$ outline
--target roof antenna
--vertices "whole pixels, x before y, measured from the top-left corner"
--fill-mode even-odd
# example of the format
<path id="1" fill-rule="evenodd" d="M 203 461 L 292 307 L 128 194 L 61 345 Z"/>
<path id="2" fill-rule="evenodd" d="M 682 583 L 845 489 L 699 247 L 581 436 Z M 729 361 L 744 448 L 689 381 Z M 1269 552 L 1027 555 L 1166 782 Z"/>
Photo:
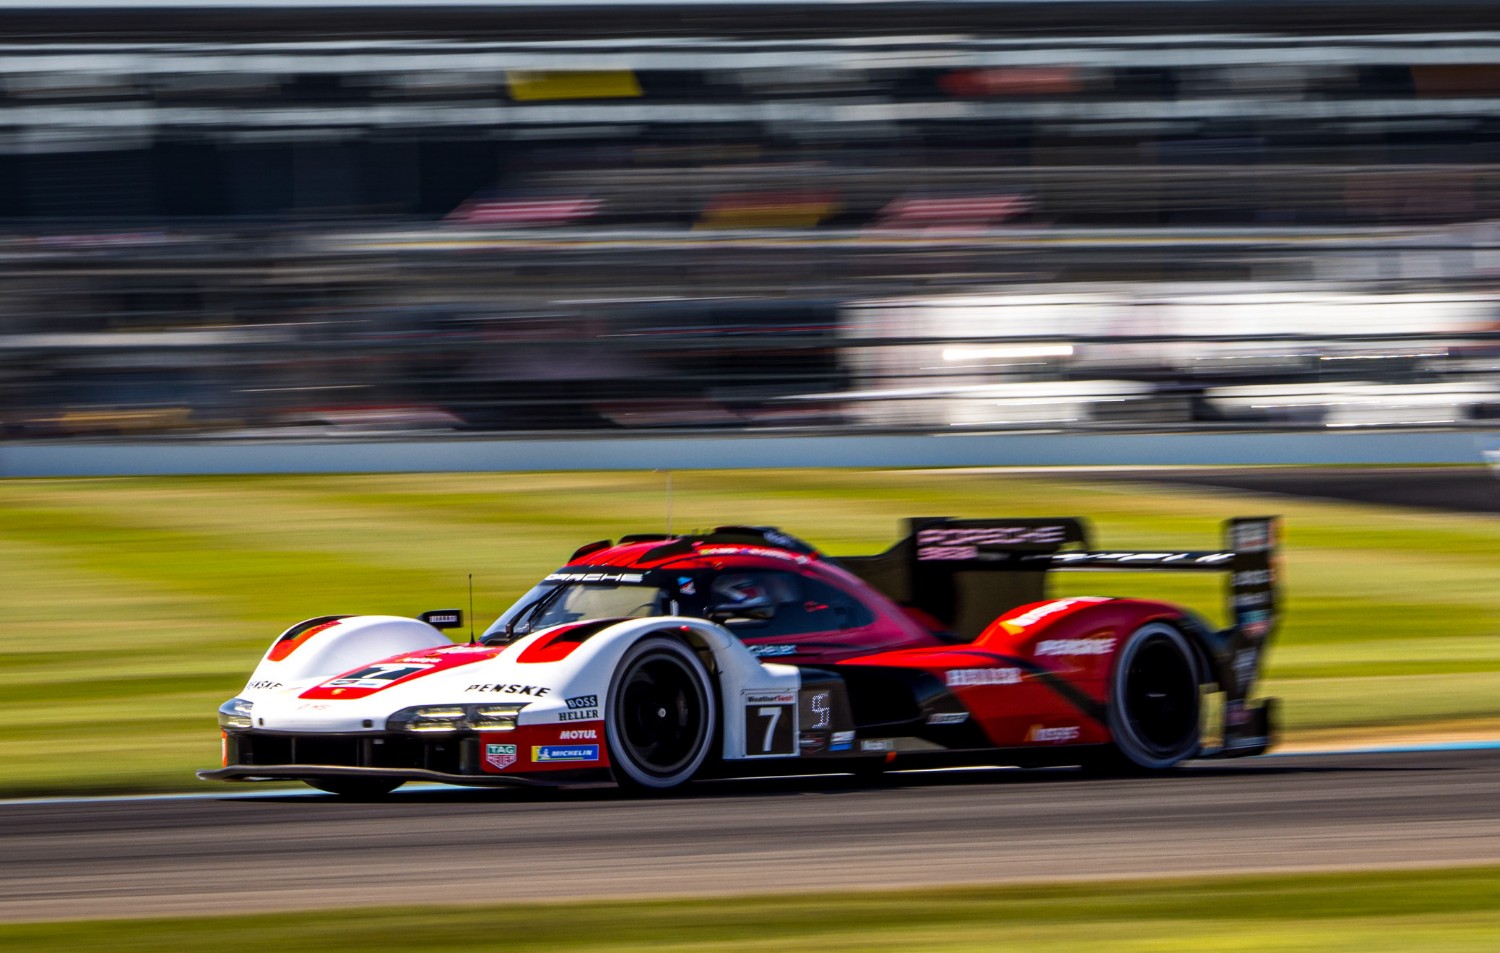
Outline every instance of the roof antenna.
<path id="1" fill-rule="evenodd" d="M 471 646 L 476 644 L 474 629 L 473 589 L 472 584 L 472 573 L 468 573 L 468 579 L 469 601 L 469 618 L 470 638 L 469 643 Z"/>
<path id="2" fill-rule="evenodd" d="M 666 532 L 668 536 L 672 535 L 673 514 L 672 509 L 673 481 L 673 471 L 669 469 L 664 471 L 666 474 Z M 653 472 L 662 473 L 662 469 L 657 469 Z"/>

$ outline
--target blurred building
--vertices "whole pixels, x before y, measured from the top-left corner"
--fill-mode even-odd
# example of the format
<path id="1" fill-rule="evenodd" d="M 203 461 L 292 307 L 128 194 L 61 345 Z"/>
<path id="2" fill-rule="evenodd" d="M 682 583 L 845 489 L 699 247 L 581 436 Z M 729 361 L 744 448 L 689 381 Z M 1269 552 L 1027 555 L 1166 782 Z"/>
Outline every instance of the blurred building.
<path id="1" fill-rule="evenodd" d="M 649 426 L 997 426 L 1327 424 L 1330 412 L 1252 412 L 1284 398 L 1323 407 L 1296 385 L 1420 386 L 1457 394 L 1446 417 L 1393 411 L 1366 422 L 1455 425 L 1489 418 L 1500 179 L 1500 39 L 1487 4 L 1241 0 L 859 3 L 394 3 L 0 2 L 0 417 L 13 435 L 154 431 Z M 1073 350 L 1039 363 L 933 364 L 921 338 L 1014 351 L 1016 315 L 1040 345 Z M 1043 285 L 1108 306 L 1110 333 L 1099 335 L 1071 311 L 1027 306 Z M 1004 387 L 1005 412 L 961 410 L 985 386 Z M 1207 329 L 1242 338 L 1187 361 Z M 927 302 L 892 311 L 872 330 L 873 300 Z M 1350 309 L 1405 319 L 1373 318 L 1351 342 Z M 1215 387 L 1271 387 L 1237 404 Z M 936 332 L 928 314 L 969 314 Z M 1060 402 L 1059 415 L 1015 411 Z"/>

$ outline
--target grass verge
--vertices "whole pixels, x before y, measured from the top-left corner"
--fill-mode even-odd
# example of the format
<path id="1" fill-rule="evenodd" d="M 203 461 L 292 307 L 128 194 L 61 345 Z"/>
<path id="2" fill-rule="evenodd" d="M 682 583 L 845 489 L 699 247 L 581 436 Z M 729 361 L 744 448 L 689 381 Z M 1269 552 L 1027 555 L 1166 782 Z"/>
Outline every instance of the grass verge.
<path id="1" fill-rule="evenodd" d="M 333 612 L 410 613 L 466 603 L 465 580 L 473 572 L 479 626 L 585 541 L 662 528 L 668 509 L 661 473 L 590 473 L 29 479 L 0 481 L 0 576 L 7 624 L 0 651 L 0 795 L 87 791 L 176 790 L 194 786 L 191 770 L 218 761 L 214 706 L 237 690 L 271 638 L 293 621 Z M 1444 725 L 1500 725 L 1500 517 L 1425 512 L 1206 489 L 1000 474 L 815 470 L 677 473 L 670 518 L 678 531 L 727 523 L 777 524 L 835 555 L 874 552 L 893 542 L 906 516 L 1087 515 L 1102 547 L 1202 547 L 1217 545 L 1220 520 L 1235 514 L 1281 513 L 1287 519 L 1287 615 L 1270 660 L 1268 691 L 1285 696 L 1288 737 L 1442 730 Z M 1059 594 L 1145 595 L 1178 601 L 1222 619 L 1222 579 L 1195 575 L 1078 573 L 1057 576 Z"/>
<path id="2" fill-rule="evenodd" d="M 508 904 L 501 898 L 476 906 L 387 908 L 219 917 L 64 922 L 0 925 L 0 951 L 122 953 L 147 950 L 298 953 L 357 948 L 367 953 L 451 953 L 510 948 L 552 951 L 754 951 L 920 951 L 934 953 L 1006 950 L 1049 951 L 1310 951 L 1325 953 L 1432 950 L 1460 953 L 1500 949 L 1500 868 L 1475 868 L 909 890 L 820 895 L 538 905 Z"/>

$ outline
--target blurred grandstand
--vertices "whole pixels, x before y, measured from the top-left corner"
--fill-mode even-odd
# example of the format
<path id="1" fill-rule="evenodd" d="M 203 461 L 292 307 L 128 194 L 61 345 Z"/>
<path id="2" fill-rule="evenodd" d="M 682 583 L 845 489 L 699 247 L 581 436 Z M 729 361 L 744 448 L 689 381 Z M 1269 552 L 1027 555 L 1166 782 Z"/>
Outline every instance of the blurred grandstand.
<path id="1" fill-rule="evenodd" d="M 706 428 L 903 430 L 1491 426 L 1500 413 L 1500 40 L 1488 2 L 1286 4 L 1277 0 L 1057 0 L 1053 2 L 524 4 L 470 0 L 434 8 L 397 3 L 0 3 L 0 433 L 15 438 Z"/>

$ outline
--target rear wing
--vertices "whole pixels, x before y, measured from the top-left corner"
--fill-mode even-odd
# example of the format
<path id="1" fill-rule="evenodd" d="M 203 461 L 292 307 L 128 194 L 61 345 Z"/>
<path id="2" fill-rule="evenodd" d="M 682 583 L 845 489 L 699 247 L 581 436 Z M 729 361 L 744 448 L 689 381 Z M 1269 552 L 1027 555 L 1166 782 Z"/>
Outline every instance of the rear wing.
<path id="1" fill-rule="evenodd" d="M 971 519 L 919 518 L 908 520 L 908 535 L 887 551 L 873 556 L 839 557 L 838 562 L 901 605 L 926 613 L 960 638 L 973 638 L 998 615 L 1020 605 L 1045 599 L 1048 572 L 1097 570 L 1220 572 L 1228 575 L 1227 597 L 1231 626 L 1242 639 L 1260 643 L 1274 631 L 1278 617 L 1276 557 L 1280 525 L 1277 517 L 1236 517 L 1225 522 L 1223 547 L 1215 550 L 1093 550 L 1085 522 L 1076 518 Z"/>

